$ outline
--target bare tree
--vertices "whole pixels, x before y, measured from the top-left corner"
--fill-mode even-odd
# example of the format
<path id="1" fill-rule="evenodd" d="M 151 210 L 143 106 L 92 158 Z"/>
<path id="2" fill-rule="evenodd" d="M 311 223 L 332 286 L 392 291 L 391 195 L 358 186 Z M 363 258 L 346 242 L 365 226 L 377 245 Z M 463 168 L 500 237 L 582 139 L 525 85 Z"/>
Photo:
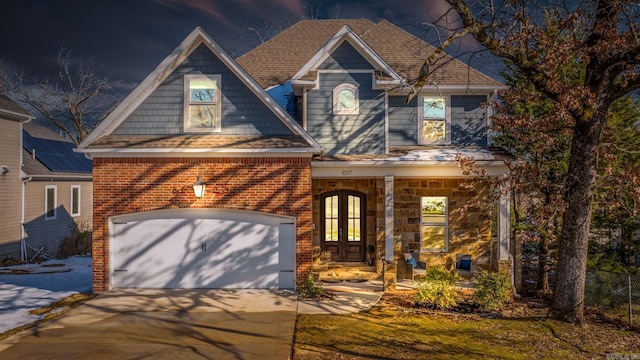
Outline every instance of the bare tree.
<path id="1" fill-rule="evenodd" d="M 640 43 L 638 39 L 639 7 L 631 0 L 595 0 L 580 2 L 571 2 L 551 0 L 543 3 L 525 0 L 484 1 L 480 0 L 447 0 L 459 17 L 455 23 L 448 22 L 451 31 L 442 49 L 456 39 L 468 34 L 472 36 L 491 53 L 509 61 L 537 91 L 553 101 L 556 121 L 570 124 L 571 130 L 568 175 L 564 183 L 564 200 L 566 204 L 559 239 L 557 276 L 551 313 L 557 318 L 579 324 L 584 323 L 584 290 L 587 260 L 588 239 L 601 138 L 611 104 L 616 100 L 640 87 Z M 428 59 L 424 67 L 427 80 L 431 63 Z"/>
<path id="2" fill-rule="evenodd" d="M 0 63 L 0 89 L 36 111 L 40 115 L 51 122 L 62 131 L 77 145 L 83 141 L 86 137 L 111 111 L 121 101 L 121 96 L 118 91 L 124 87 L 120 81 L 114 81 L 107 75 L 101 73 L 90 63 L 81 60 L 76 62 L 71 57 L 71 50 L 67 48 L 61 48 L 58 54 L 58 73 L 52 82 L 47 79 L 40 81 L 36 78 L 26 79 L 24 74 L 13 74 L 5 63 Z"/>

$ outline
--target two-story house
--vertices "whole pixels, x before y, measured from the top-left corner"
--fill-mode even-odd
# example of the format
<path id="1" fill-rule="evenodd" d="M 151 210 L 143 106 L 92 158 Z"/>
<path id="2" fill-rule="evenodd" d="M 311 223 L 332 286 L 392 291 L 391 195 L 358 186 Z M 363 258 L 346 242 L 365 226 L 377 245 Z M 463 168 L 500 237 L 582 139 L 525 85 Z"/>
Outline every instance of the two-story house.
<path id="1" fill-rule="evenodd" d="M 26 261 L 44 257 L 53 257 L 72 254 L 78 246 L 76 237 L 79 232 L 90 232 L 91 226 L 92 206 L 91 161 L 82 154 L 74 152 L 74 144 L 48 128 L 29 123 L 33 117 L 15 102 L 4 95 L 0 93 L 0 162 L 2 169 L 0 177 L 0 195 L 3 205 L 0 209 L 0 260 L 8 259 Z M 85 246 L 87 251 L 90 244 L 87 239 Z"/>
<path id="2" fill-rule="evenodd" d="M 320 276 L 354 276 L 370 278 L 382 276 L 389 287 L 402 275 L 405 252 L 429 264 L 453 267 L 460 256 L 467 255 L 480 267 L 511 272 L 507 196 L 495 200 L 486 179 L 464 174 L 457 160 L 460 156 L 474 159 L 491 176 L 502 176 L 507 172 L 499 152 L 491 148 L 488 102 L 501 84 L 455 59 L 446 57 L 409 102 L 410 83 L 417 75 L 432 47 L 388 22 L 373 23 L 367 20 L 301 21 L 235 61 L 215 41 L 197 27 L 77 149 L 92 156 L 94 168 L 94 292 L 119 287 L 202 288 L 292 288 L 312 271 Z M 373 266 L 366 263 L 369 257 L 376 258 Z"/>

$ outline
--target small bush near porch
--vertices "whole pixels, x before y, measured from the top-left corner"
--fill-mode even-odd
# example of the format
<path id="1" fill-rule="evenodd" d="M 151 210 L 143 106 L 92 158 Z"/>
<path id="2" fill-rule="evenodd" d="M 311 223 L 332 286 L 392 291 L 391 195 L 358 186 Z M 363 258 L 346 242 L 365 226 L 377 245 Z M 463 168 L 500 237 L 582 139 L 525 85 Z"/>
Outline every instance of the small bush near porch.
<path id="1" fill-rule="evenodd" d="M 632 358 L 640 356 L 640 328 L 629 329 L 622 323 L 607 321 L 594 314 L 587 314 L 588 324 L 583 327 L 579 327 L 547 318 L 548 307 L 544 301 L 539 299 L 527 299 L 510 303 L 502 312 L 480 313 L 464 313 L 437 311 L 415 307 L 415 292 L 386 293 L 377 307 L 367 312 L 349 315 L 301 315 L 297 320 L 293 359 L 485 359 L 547 359 Z"/>

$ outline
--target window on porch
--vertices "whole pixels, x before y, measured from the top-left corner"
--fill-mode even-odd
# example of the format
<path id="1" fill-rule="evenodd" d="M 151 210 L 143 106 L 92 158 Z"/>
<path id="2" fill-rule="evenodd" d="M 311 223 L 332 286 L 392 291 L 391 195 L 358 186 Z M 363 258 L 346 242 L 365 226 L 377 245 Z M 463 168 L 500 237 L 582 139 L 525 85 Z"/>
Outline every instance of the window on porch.
<path id="1" fill-rule="evenodd" d="M 448 251 L 448 201 L 447 197 L 431 196 L 427 197 L 421 197 L 421 251 L 428 252 L 444 252 Z"/>

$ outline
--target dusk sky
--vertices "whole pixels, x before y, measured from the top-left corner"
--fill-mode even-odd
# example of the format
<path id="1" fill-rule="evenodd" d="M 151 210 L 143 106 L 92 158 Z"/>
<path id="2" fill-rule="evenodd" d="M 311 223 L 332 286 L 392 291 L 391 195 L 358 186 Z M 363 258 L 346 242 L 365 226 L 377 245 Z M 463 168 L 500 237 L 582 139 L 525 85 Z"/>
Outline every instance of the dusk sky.
<path id="1" fill-rule="evenodd" d="M 114 77 L 136 85 L 150 72 L 197 26 L 201 27 L 230 54 L 237 57 L 260 43 L 257 33 L 267 38 L 301 19 L 367 18 L 375 22 L 385 19 L 418 36 L 423 34 L 418 25 L 431 22 L 449 8 L 444 0 L 381 0 L 363 1 L 347 0 L 329 1 L 307 0 L 111 0 L 99 1 L 75 0 L 4 0 L 2 6 L 4 15 L 0 25 L 0 59 L 16 70 L 40 76 L 53 76 L 56 72 L 58 50 L 63 46 L 73 49 L 72 58 L 93 59 L 95 63 L 112 73 Z M 495 67 L 482 66 L 486 62 L 479 59 L 471 64 L 495 77 Z M 468 46 L 476 46 L 467 39 Z"/>

